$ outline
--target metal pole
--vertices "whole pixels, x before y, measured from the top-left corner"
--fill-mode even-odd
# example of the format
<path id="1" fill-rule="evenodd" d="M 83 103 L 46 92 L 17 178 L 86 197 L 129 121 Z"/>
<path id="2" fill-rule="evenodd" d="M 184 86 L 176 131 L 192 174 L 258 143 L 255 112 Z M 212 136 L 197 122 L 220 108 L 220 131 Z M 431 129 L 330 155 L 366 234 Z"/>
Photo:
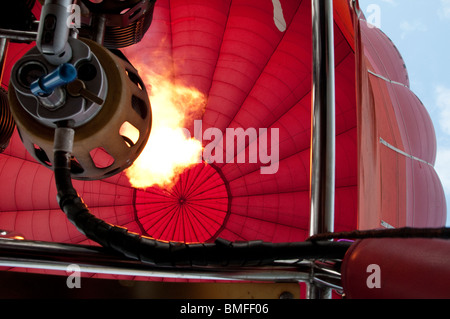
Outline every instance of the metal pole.
<path id="1" fill-rule="evenodd" d="M 310 236 L 326 232 L 334 232 L 334 203 L 335 181 L 335 85 L 334 62 L 333 15 L 333 7 L 332 0 L 312 0 L 313 42 L 313 84 L 312 91 L 313 97 L 311 163 L 311 202 L 310 211 L 311 215 L 310 230 Z"/>
<path id="2" fill-rule="evenodd" d="M 5 38 L 0 38 L 0 84 L 1 84 L 3 76 L 4 66 L 5 66 L 6 56 L 9 44 L 9 39 Z"/>
<path id="3" fill-rule="evenodd" d="M 103 46 L 106 29 L 106 18 L 104 14 L 96 14 L 98 15 L 94 15 L 94 28 L 96 32 L 95 35 L 95 41 Z"/>
<path id="4" fill-rule="evenodd" d="M 168 278 L 210 280 L 276 282 L 308 282 L 310 278 L 309 270 L 312 266 L 308 263 L 305 264 L 278 266 L 227 268 L 203 267 L 159 267 L 144 264 L 140 262 L 122 258 L 121 256 L 111 254 L 107 249 L 101 247 L 45 242 L 18 240 L 0 239 L 0 266 L 66 271 L 68 266 L 74 264 L 79 265 L 81 273 L 95 273 L 134 276 Z"/>
<path id="5" fill-rule="evenodd" d="M 0 38 L 7 38 L 13 41 L 24 42 L 31 42 L 36 40 L 37 36 L 37 32 L 29 31 L 14 30 L 8 29 L 0 29 Z"/>
<path id="6" fill-rule="evenodd" d="M 312 0 L 312 29 L 313 51 L 312 124 L 311 164 L 310 223 L 310 236 L 334 231 L 334 203 L 335 181 L 335 84 L 334 63 L 333 0 Z M 331 289 L 318 287 L 311 281 L 308 291 L 308 298 L 313 299 L 331 298 Z"/>

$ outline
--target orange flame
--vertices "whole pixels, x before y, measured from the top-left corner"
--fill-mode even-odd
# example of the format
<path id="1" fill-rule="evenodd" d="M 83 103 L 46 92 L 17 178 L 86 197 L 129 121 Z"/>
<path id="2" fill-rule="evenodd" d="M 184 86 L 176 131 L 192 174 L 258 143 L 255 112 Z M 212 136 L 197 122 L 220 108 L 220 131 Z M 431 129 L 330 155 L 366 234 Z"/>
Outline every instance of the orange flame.
<path id="1" fill-rule="evenodd" d="M 186 135 L 184 127 L 196 116 L 203 113 L 206 103 L 206 97 L 198 90 L 181 85 L 176 85 L 171 81 L 169 76 L 154 73 L 144 64 L 133 64 L 139 72 L 148 90 L 152 109 L 152 129 L 148 142 L 138 159 L 125 172 L 133 187 L 140 188 L 145 188 L 157 185 L 166 188 L 173 186 L 179 174 L 192 165 L 198 163 L 202 155 L 202 146 L 201 142 Z"/>

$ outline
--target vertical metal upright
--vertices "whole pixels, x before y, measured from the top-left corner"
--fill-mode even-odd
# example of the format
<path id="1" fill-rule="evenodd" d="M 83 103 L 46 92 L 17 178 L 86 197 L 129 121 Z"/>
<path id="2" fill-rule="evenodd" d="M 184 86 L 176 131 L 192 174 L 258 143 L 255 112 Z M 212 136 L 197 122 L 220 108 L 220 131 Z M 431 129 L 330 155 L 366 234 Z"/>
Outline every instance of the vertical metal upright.
<path id="1" fill-rule="evenodd" d="M 313 75 L 312 96 L 312 137 L 311 152 L 310 231 L 310 236 L 322 233 L 334 231 L 335 173 L 335 78 L 334 59 L 333 0 L 312 0 L 312 6 Z M 326 298 L 331 296 L 331 291 L 327 289 L 322 289 L 310 284 L 308 298 Z"/>
<path id="2" fill-rule="evenodd" d="M 9 44 L 9 39 L 5 37 L 0 37 L 0 84 L 1 82 L 3 77 L 3 73 L 6 59 L 6 56 Z"/>

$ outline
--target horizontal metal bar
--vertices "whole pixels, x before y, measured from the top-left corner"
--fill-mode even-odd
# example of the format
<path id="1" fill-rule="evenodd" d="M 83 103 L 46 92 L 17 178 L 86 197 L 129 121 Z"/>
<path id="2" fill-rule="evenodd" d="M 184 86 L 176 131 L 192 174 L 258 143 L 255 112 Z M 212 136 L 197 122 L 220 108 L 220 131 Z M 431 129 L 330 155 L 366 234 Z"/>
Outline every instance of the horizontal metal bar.
<path id="1" fill-rule="evenodd" d="M 68 266 L 74 264 L 78 265 L 82 273 L 96 273 L 116 275 L 185 279 L 216 280 L 254 281 L 271 282 L 310 282 L 310 271 L 311 265 L 307 263 L 282 266 L 249 267 L 235 268 L 190 267 L 182 268 L 158 267 L 144 264 L 138 261 L 129 260 L 113 254 L 101 247 L 21 240 L 0 240 L 0 266 L 66 271 Z"/>
<path id="2" fill-rule="evenodd" d="M 315 276 L 313 280 L 313 283 L 318 286 L 324 288 L 333 289 L 339 291 L 343 291 L 343 288 L 341 283 L 340 282 L 334 283 L 328 278 L 321 278 L 321 276 Z"/>
<path id="3" fill-rule="evenodd" d="M 24 31 L 8 29 L 1 29 L 0 27 L 0 38 L 6 38 L 11 40 L 20 41 L 25 41 L 27 42 L 32 41 L 36 41 L 37 37 L 37 32 L 29 31 Z"/>
<path id="4" fill-rule="evenodd" d="M 303 273 L 296 269 L 289 270 L 285 268 L 280 269 L 266 268 L 268 267 L 258 268 L 244 268 L 243 270 L 197 269 L 139 269 L 129 265 L 125 267 L 101 265 L 88 265 L 78 264 L 81 273 L 102 274 L 131 276 L 142 277 L 183 279 L 208 280 L 245 281 L 278 282 L 309 282 L 309 273 Z M 0 258 L 0 266 L 15 267 L 50 270 L 67 271 L 69 263 L 63 264 L 53 261 L 48 260 L 44 261 L 22 260 L 4 258 Z"/>

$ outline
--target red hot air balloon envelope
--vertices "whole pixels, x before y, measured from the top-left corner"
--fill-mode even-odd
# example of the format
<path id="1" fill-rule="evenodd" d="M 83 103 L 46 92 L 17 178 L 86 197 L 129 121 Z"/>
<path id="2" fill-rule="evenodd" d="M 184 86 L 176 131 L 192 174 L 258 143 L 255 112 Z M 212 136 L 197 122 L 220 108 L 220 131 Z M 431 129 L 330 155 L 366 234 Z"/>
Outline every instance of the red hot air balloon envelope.
<path id="1" fill-rule="evenodd" d="M 211 142 L 204 137 L 208 129 L 217 128 L 226 136 L 226 129 L 255 128 L 258 133 L 256 144 L 262 138 L 277 155 L 276 172 L 262 174 L 260 168 L 270 165 L 259 157 L 255 163 L 238 163 L 237 156 L 251 147 L 251 141 L 242 149 L 234 150 L 235 159 L 229 162 L 195 165 L 181 173 L 173 189 L 156 188 L 134 189 L 124 173 L 99 181 L 74 181 L 74 185 L 94 214 L 107 222 L 126 227 L 131 231 L 164 240 L 195 242 L 211 241 L 218 237 L 233 241 L 263 240 L 271 242 L 304 241 L 309 235 L 309 213 L 312 64 L 311 0 L 158 0 L 155 6 L 153 22 L 144 39 L 139 44 L 122 50 L 133 64 L 146 66 L 138 71 L 142 75 L 149 70 L 158 73 L 168 72 L 173 82 L 197 89 L 207 97 L 207 104 L 202 115 L 195 120 L 202 120 L 202 134 L 204 146 Z M 334 1 L 334 19 L 336 90 L 336 174 L 335 231 L 392 227 L 435 227 L 445 225 L 446 207 L 442 185 L 433 167 L 436 155 L 436 137 L 431 120 L 420 100 L 411 92 L 404 62 L 394 45 L 380 30 L 368 26 L 357 8 L 353 8 L 350 1 Z M 26 151 L 16 132 L 5 152 L 0 155 L 0 228 L 20 232 L 26 239 L 79 244 L 96 244 L 80 233 L 66 218 L 57 205 L 53 172 L 35 161 Z M 8 52 L 6 69 L 2 84 L 6 88 L 9 82 L 9 71 L 15 61 L 32 46 L 12 44 Z M 259 133 L 260 128 L 279 133 L 276 143 L 268 144 L 270 137 Z"/>

